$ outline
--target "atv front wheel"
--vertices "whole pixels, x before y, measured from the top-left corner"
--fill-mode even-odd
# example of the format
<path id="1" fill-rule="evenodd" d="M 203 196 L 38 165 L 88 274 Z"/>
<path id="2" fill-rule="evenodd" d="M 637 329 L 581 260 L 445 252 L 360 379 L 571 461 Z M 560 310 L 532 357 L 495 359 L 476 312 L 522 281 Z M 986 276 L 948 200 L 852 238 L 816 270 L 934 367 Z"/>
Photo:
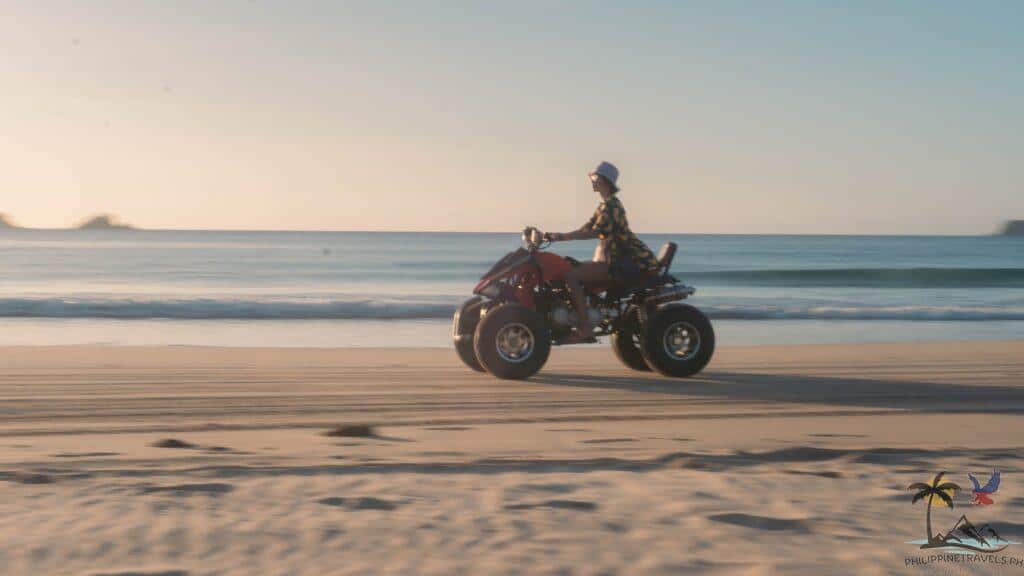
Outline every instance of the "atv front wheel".
<path id="1" fill-rule="evenodd" d="M 530 377 L 542 368 L 550 354 L 551 340 L 550 333 L 541 316 L 531 309 L 515 304 L 504 304 L 487 312 L 479 322 L 473 339 L 476 357 L 487 371 L 498 378 L 507 379 L 524 379 Z"/>
<path id="2" fill-rule="evenodd" d="M 701 311 L 689 304 L 664 306 L 652 315 L 645 326 L 642 353 L 648 366 L 662 375 L 673 377 L 687 377 L 700 372 L 708 363 L 713 355 L 715 344 L 715 336 L 711 323 Z"/>
<path id="3" fill-rule="evenodd" d="M 485 371 L 475 354 L 473 342 L 475 330 L 479 322 L 481 309 L 483 302 L 481 298 L 475 297 L 465 302 L 455 313 L 453 321 L 454 345 L 458 356 L 463 363 L 474 371 L 481 372 Z"/>
<path id="4" fill-rule="evenodd" d="M 475 354 L 472 335 L 465 335 L 454 341 L 455 347 L 458 356 L 466 366 L 477 372 L 485 372 L 484 368 L 480 363 Z"/>

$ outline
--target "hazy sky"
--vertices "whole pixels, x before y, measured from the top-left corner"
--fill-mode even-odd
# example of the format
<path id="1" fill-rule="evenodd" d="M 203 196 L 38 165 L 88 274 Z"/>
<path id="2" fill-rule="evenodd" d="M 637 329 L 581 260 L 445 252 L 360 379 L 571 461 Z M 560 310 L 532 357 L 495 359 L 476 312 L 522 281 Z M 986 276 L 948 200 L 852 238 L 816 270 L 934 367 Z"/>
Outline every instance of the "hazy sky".
<path id="1" fill-rule="evenodd" d="M 66 226 L 94 212 L 110 211 L 139 226 L 170 228 L 511 230 L 530 223 L 554 230 L 571 229 L 586 220 L 596 203 L 585 174 L 600 160 L 614 161 L 622 170 L 622 197 L 634 229 L 643 232 L 988 233 L 1004 218 L 1024 216 L 1024 2 L 550 2 L 452 2 L 86 1 L 8 0 L 0 3 L 0 209 L 22 226 Z"/>

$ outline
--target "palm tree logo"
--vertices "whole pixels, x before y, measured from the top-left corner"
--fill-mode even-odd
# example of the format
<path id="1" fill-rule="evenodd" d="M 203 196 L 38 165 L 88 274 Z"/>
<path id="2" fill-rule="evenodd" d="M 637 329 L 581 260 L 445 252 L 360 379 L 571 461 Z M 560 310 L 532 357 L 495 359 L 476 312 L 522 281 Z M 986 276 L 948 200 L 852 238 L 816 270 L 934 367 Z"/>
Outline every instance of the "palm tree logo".
<path id="1" fill-rule="evenodd" d="M 941 538 L 933 533 L 931 522 L 931 510 L 934 499 L 938 499 L 952 509 L 953 505 L 952 496 L 961 489 L 957 484 L 950 482 L 940 483 L 946 472 L 937 473 L 930 484 L 918 482 L 908 486 L 908 490 L 917 490 L 912 500 L 912 504 L 927 497 L 926 527 L 927 533 L 927 543 L 922 548 L 942 542 Z"/>

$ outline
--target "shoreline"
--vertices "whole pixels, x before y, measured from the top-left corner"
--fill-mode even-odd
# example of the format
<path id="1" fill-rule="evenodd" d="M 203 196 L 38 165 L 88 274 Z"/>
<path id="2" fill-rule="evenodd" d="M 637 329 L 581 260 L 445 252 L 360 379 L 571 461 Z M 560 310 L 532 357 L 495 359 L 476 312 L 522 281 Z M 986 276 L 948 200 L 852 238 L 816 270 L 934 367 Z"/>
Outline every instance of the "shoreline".
<path id="1" fill-rule="evenodd" d="M 235 348 L 394 348 L 423 347 L 435 349 L 450 349 L 450 318 L 430 320 L 142 320 L 10 319 L 0 322 L 0 346 L 77 345 L 129 346 L 133 345 L 230 347 Z M 996 342 L 1024 340 L 1024 321 L 1006 321 L 771 320 L 713 320 L 720 346 L 797 345 L 824 343 L 839 344 L 941 342 Z M 609 345 L 606 339 L 592 347 L 601 348 Z"/>

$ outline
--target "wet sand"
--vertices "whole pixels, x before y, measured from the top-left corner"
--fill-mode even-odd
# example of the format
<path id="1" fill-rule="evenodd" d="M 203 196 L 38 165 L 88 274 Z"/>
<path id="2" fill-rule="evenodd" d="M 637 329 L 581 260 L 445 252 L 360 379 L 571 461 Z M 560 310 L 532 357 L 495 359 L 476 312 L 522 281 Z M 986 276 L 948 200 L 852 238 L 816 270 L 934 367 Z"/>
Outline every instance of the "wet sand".
<path id="1" fill-rule="evenodd" d="M 957 510 L 933 509 L 935 529 L 946 529 L 964 512 L 976 523 L 989 522 L 1006 538 L 1024 542 L 1024 496 L 1016 482 L 1024 453 L 1024 342 L 838 345 L 722 348 L 703 375 L 680 381 L 625 370 L 605 348 L 555 350 L 545 371 L 528 382 L 507 382 L 470 372 L 447 349 L 287 349 L 164 347 L 0 347 L 0 574 L 395 574 L 612 573 L 885 574 L 904 572 L 907 558 L 926 554 L 906 541 L 924 538 L 924 505 L 911 505 L 907 484 L 924 481 L 942 469 L 967 489 L 967 471 L 985 477 L 995 467 L 1004 474 L 995 506 L 969 506 L 970 490 L 957 495 Z M 330 429 L 353 424 L 371 425 L 370 435 L 325 435 Z"/>

